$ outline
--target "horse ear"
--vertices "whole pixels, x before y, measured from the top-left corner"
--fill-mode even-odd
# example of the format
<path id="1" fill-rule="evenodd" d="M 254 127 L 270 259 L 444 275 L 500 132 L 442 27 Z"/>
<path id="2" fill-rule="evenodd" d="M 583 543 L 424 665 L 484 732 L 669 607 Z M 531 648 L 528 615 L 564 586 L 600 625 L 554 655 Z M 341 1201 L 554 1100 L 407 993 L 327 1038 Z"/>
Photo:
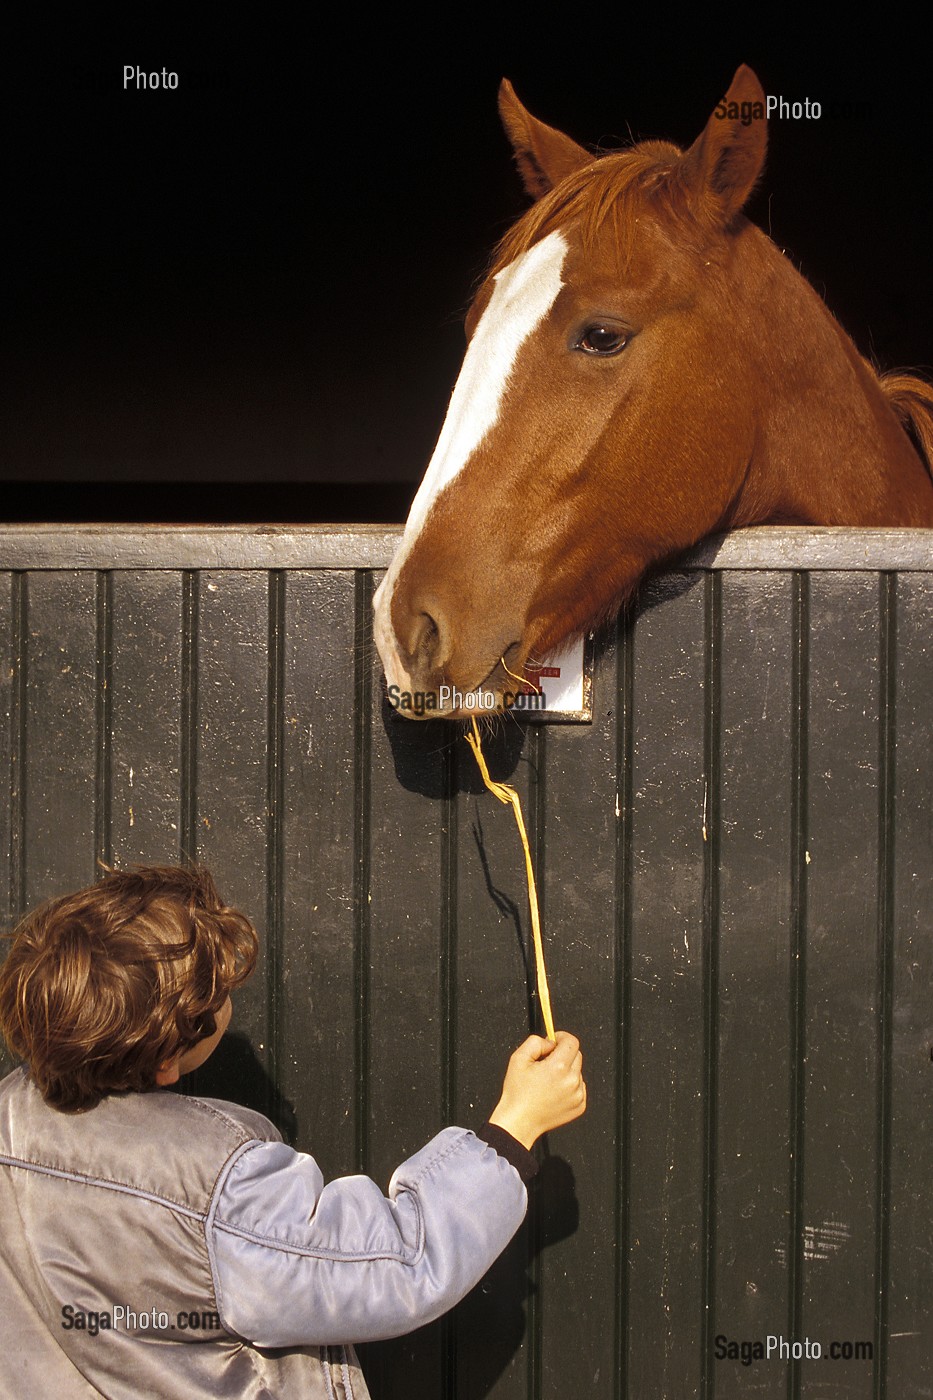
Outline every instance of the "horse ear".
<path id="1" fill-rule="evenodd" d="M 503 79 L 500 86 L 498 103 L 501 119 L 513 148 L 520 174 L 527 193 L 535 200 L 539 199 L 568 174 L 591 162 L 593 157 L 569 137 L 533 117 L 519 101 L 509 80 Z"/>
<path id="2" fill-rule="evenodd" d="M 703 132 L 683 158 L 682 177 L 702 217 L 721 226 L 726 224 L 741 210 L 763 169 L 767 140 L 766 101 L 760 82 L 749 67 L 742 65 L 738 69 L 725 96 L 712 113 Z"/>

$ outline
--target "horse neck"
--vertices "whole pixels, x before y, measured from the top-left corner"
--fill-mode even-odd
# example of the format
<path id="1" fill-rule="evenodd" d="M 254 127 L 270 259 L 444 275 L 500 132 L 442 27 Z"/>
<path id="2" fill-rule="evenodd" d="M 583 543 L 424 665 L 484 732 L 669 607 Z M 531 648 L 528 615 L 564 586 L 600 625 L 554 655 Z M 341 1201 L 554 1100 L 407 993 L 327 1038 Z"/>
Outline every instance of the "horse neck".
<path id="1" fill-rule="evenodd" d="M 933 525 L 933 480 L 894 414 L 876 376 L 814 290 L 762 232 L 749 224 L 736 236 L 743 245 L 737 315 L 745 323 L 744 341 L 759 382 L 755 387 L 756 443 L 732 525 L 775 522 L 863 525 Z"/>

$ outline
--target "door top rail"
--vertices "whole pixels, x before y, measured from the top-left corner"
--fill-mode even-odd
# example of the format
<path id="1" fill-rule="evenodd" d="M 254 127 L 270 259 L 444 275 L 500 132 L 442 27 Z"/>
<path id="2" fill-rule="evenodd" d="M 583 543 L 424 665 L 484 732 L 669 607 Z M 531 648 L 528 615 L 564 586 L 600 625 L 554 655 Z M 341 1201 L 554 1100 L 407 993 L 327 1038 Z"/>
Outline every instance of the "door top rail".
<path id="1" fill-rule="evenodd" d="M 386 569 L 401 539 L 402 527 L 372 524 L 276 525 L 154 525 L 135 524 L 0 524 L 0 570 L 155 570 Z M 756 527 L 711 537 L 672 564 L 672 568 L 702 570 L 933 571 L 933 531 L 924 529 L 824 527 Z"/>

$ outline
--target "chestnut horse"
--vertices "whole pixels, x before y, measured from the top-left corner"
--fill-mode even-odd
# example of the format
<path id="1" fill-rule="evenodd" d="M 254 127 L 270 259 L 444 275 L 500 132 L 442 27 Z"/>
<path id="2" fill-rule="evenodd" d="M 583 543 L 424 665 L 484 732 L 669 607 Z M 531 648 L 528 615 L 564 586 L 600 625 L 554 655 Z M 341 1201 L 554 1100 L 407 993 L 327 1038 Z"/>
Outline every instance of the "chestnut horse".
<path id="1" fill-rule="evenodd" d="M 412 505 L 401 546 L 375 598 L 375 636 L 390 687 L 455 700 L 437 708 L 453 718 L 467 713 L 455 696 L 481 688 L 501 699 L 526 664 L 616 613 L 647 571 L 673 558 L 712 532 L 766 523 L 933 527 L 933 389 L 908 374 L 877 376 L 816 294 L 778 249 L 741 211 L 762 169 L 766 147 L 765 96 L 755 75 L 744 65 L 689 151 L 657 140 L 595 158 L 572 140 L 532 117 L 503 81 L 499 107 L 527 190 L 536 201 L 505 237 L 467 316 L 468 348 L 433 457 Z"/>

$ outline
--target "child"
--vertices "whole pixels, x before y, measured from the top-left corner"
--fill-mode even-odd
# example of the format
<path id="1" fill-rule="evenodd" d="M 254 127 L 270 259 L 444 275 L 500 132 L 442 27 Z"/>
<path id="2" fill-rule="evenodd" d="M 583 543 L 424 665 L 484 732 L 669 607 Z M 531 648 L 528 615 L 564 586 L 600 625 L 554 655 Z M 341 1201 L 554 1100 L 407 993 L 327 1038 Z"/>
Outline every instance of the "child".
<path id="1" fill-rule="evenodd" d="M 0 1085 L 0 1394 L 20 1400 L 69 1400 L 73 1397 L 310 1397 L 360 1400 L 368 1394 L 350 1343 L 399 1335 L 438 1317 L 472 1289 L 512 1237 L 524 1216 L 534 1160 L 529 1150 L 539 1135 L 583 1114 L 586 1100 L 578 1041 L 562 1032 L 554 1043 L 530 1036 L 509 1061 L 500 1102 L 480 1132 L 448 1127 L 394 1172 L 387 1199 L 367 1177 L 347 1177 L 325 1185 L 314 1159 L 288 1147 L 265 1117 L 234 1104 L 158 1091 L 207 1060 L 231 1020 L 230 994 L 249 977 L 256 961 L 257 937 L 246 916 L 223 904 L 206 870 L 147 866 L 108 874 L 94 886 L 46 904 L 20 923 L 0 975 L 0 1030 L 24 1065 Z"/>

